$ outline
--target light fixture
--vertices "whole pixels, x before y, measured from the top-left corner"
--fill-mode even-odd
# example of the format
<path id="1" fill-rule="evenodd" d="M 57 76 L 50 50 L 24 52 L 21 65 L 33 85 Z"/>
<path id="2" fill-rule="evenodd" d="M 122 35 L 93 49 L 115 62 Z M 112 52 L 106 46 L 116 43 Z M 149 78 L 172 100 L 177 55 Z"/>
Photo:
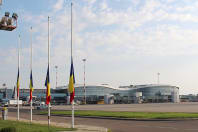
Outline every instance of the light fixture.
<path id="1" fill-rule="evenodd" d="M 10 13 L 9 12 L 5 12 L 5 16 L 8 17 L 9 17 Z"/>
<path id="2" fill-rule="evenodd" d="M 15 13 L 13 13 L 12 16 L 13 19 L 17 20 L 18 19 L 18 15 Z"/>

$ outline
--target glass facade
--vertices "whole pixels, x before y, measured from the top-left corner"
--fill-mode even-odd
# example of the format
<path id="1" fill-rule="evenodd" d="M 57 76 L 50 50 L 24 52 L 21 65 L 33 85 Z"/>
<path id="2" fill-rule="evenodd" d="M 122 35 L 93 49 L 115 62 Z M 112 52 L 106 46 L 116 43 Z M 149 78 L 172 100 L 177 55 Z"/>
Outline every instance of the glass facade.
<path id="1" fill-rule="evenodd" d="M 97 101 L 104 100 L 104 96 L 109 95 L 113 95 L 114 97 L 114 102 L 117 103 L 136 103 L 140 101 L 141 102 L 179 102 L 179 88 L 175 86 L 167 85 L 144 85 L 128 86 L 116 88 L 111 87 L 107 85 L 89 85 L 85 87 L 86 89 L 86 100 L 89 102 L 94 101 L 94 103 L 97 103 Z M 78 100 L 83 101 L 84 97 L 85 97 L 84 86 L 76 86 L 75 89 L 75 99 Z M 137 93 L 141 95 L 142 96 L 138 96 Z"/>
<path id="2" fill-rule="evenodd" d="M 179 88 L 175 86 L 167 85 L 154 85 L 150 84 L 152 85 L 137 85 L 123 86 L 116 88 L 112 87 L 108 85 L 87 85 L 84 90 L 84 86 L 82 85 L 75 85 L 75 101 L 81 102 L 82 103 L 85 99 L 85 91 L 86 89 L 86 102 L 92 104 L 102 103 L 109 102 L 109 99 L 113 100 L 113 103 L 137 103 L 158 102 L 179 102 Z M 61 86 L 63 87 L 59 87 L 56 89 L 51 89 L 52 104 L 58 104 L 67 103 L 69 94 L 67 90 L 68 86 Z M 45 101 L 46 91 L 46 89 L 34 89 L 33 96 L 36 96 L 38 100 L 43 101 Z M 11 99 L 13 91 L 12 89 L 0 89 L 0 99 L 5 98 Z M 27 96 L 29 96 L 29 89 L 20 89 L 20 99 L 25 100 L 23 101 L 27 100 Z M 6 95 L 5 93 L 6 90 Z"/>

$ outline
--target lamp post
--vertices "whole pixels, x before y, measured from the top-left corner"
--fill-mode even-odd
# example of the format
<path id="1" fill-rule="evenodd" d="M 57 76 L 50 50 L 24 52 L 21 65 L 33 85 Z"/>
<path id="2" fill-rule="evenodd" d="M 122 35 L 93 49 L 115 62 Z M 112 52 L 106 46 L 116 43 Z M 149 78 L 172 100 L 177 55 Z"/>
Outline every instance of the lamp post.
<path id="1" fill-rule="evenodd" d="M 86 105 L 86 94 L 85 81 L 85 65 L 86 59 L 82 59 L 82 60 L 84 63 L 84 102 Z"/>
<path id="2" fill-rule="evenodd" d="M 5 17 L 4 15 L 1 19 L 0 17 L 0 30 L 9 31 L 11 31 L 17 28 L 17 23 L 18 15 L 15 13 L 12 14 L 12 17 L 9 17 L 10 13 L 9 12 L 5 12 Z M 1 8 L 3 1 L 4 0 L 0 0 L 0 8 Z"/>
<path id="3" fill-rule="evenodd" d="M 5 99 L 7 99 L 7 90 L 6 83 L 5 83 L 2 85 L 5 89 L 4 95 L 5 93 L 4 97 L 5 95 Z"/>
<path id="4" fill-rule="evenodd" d="M 56 72 L 56 89 L 57 87 L 57 76 L 58 70 L 58 66 L 55 66 Z"/>
<path id="5" fill-rule="evenodd" d="M 0 20 L 0 30 L 8 31 L 12 31 L 17 28 L 17 23 L 18 15 L 15 13 L 12 14 L 12 17 L 9 17 L 10 13 L 9 12 L 5 12 L 5 16 L 3 16 Z M 1 2 L 0 4 L 1 6 Z"/>
<path id="6" fill-rule="evenodd" d="M 157 76 L 157 82 L 159 86 L 159 79 L 160 73 L 158 71 Z"/>

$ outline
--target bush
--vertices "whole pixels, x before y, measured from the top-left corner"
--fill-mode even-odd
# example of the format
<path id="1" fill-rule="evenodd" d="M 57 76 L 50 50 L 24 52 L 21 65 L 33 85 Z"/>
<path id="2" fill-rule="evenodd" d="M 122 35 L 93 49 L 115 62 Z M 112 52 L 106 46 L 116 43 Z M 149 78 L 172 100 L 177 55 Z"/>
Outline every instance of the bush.
<path id="1" fill-rule="evenodd" d="M 15 127 L 5 127 L 7 128 L 2 128 L 0 131 L 1 132 L 17 132 Z"/>

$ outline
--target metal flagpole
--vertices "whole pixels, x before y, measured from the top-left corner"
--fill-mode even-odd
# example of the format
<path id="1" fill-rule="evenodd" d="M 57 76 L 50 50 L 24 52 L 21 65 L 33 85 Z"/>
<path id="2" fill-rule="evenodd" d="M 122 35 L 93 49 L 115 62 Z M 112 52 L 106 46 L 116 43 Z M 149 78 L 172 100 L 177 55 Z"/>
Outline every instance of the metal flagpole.
<path id="1" fill-rule="evenodd" d="M 18 45 L 18 69 L 19 71 L 18 72 L 20 72 L 20 43 L 22 42 L 20 41 L 20 35 L 19 35 L 19 45 Z M 18 97 L 17 97 L 17 120 L 19 120 L 19 94 L 18 94 Z M 18 81 L 20 82 L 19 80 L 20 80 L 20 77 L 18 77 Z M 19 93 L 19 88 L 17 92 Z M 19 86 L 20 87 L 20 85 Z M 19 73 L 18 73 L 19 74 Z M 19 76 L 19 75 L 18 75 Z"/>
<path id="2" fill-rule="evenodd" d="M 30 61 L 30 71 L 31 71 L 31 73 L 30 74 L 32 74 L 32 27 L 31 27 L 31 61 Z M 30 115 L 30 120 L 32 122 L 32 99 L 30 100 L 30 113 L 31 115 Z M 32 81 L 31 79 L 30 81 Z M 32 85 L 32 84 L 29 84 Z M 30 87 L 31 88 L 32 86 Z M 31 90 L 32 93 L 32 90 Z M 31 94 L 33 94 L 31 93 Z M 30 82 L 31 83 L 31 82 Z"/>
<path id="3" fill-rule="evenodd" d="M 86 105 L 86 93 L 85 80 L 85 65 L 86 59 L 83 59 L 84 65 L 84 102 Z"/>
<path id="4" fill-rule="evenodd" d="M 50 39 L 49 36 L 50 38 L 49 27 L 49 15 L 48 17 L 48 63 L 49 69 L 48 69 L 50 72 Z M 50 103 L 49 101 L 48 108 L 48 127 L 49 129 L 50 121 Z"/>
<path id="5" fill-rule="evenodd" d="M 73 27 L 72 22 L 72 14 L 73 16 L 72 9 L 73 3 L 71 1 L 71 61 L 73 61 L 72 58 L 73 58 L 72 54 L 73 56 L 72 51 L 72 25 Z M 74 99 L 72 102 L 72 128 L 74 128 Z"/>
<path id="6" fill-rule="evenodd" d="M 58 70 L 58 66 L 55 66 L 56 72 L 56 90 L 57 88 L 57 83 L 58 79 L 57 81 L 58 76 L 57 78 Z"/>

